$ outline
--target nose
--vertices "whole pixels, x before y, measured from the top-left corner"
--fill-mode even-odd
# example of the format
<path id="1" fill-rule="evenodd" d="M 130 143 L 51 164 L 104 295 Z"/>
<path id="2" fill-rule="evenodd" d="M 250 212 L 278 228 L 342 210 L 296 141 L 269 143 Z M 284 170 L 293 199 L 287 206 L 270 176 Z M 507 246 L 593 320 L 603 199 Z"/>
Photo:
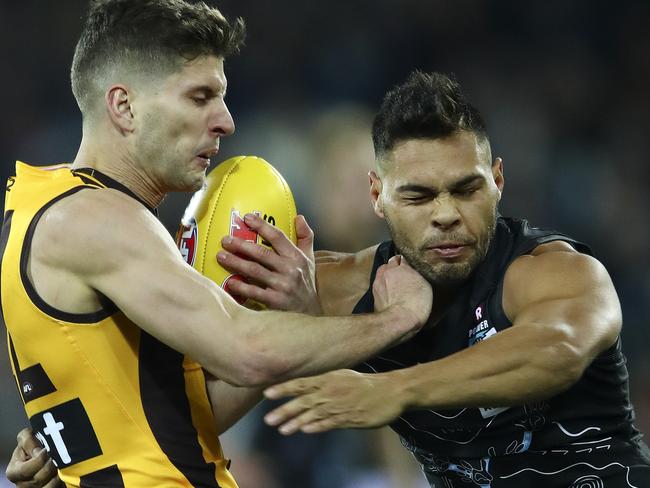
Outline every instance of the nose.
<path id="1" fill-rule="evenodd" d="M 216 136 L 224 137 L 233 134 L 235 130 L 235 125 L 232 117 L 224 100 L 220 99 L 219 103 L 216 108 L 210 120 L 209 127 L 210 132 Z"/>
<path id="2" fill-rule="evenodd" d="M 453 198 L 447 193 L 442 193 L 434 201 L 434 206 L 432 214 L 432 224 L 433 226 L 442 230 L 450 230 L 459 225 L 461 221 L 461 217 Z"/>

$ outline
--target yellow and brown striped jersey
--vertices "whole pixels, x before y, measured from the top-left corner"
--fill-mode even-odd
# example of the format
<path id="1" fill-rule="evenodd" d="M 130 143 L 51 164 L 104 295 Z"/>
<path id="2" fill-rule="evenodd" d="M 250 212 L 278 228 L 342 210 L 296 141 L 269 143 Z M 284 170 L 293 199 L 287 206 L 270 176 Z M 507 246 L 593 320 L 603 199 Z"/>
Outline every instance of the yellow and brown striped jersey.
<path id="1" fill-rule="evenodd" d="M 67 486 L 94 487 L 206 487 L 237 488 L 229 472 L 216 433 L 202 368 L 189 358 L 165 345 L 135 325 L 107 299 L 103 308 L 96 313 L 74 314 L 55 309 L 39 297 L 26 273 L 33 233 L 44 211 L 59 200 L 79 191 L 99 191 L 107 187 L 116 188 L 138 198 L 122 185 L 94 170 L 71 170 L 69 165 L 35 167 L 17 162 L 15 176 L 8 180 L 0 245 L 1 259 L 0 278 L 2 313 L 7 327 L 9 352 L 16 381 L 34 433 L 48 450 Z"/>

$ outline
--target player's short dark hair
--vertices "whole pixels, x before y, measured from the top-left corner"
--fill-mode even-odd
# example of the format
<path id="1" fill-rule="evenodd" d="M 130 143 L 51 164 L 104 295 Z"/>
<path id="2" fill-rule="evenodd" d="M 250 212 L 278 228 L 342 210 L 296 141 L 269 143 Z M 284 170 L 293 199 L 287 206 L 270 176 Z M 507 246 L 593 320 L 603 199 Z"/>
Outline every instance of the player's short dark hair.
<path id="1" fill-rule="evenodd" d="M 467 102 L 458 83 L 453 76 L 437 72 L 429 73 L 414 70 L 403 84 L 397 86 L 387 93 L 373 122 L 372 135 L 376 158 L 379 160 L 399 142 L 408 139 L 434 139 L 447 137 L 460 130 L 470 131 L 475 133 L 483 139 L 488 140 L 485 123 L 478 110 Z"/>
<path id="2" fill-rule="evenodd" d="M 189 61 L 200 56 L 211 55 L 224 58 L 239 51 L 245 37 L 245 25 L 240 17 L 231 23 L 215 8 L 210 7 L 204 3 L 192 3 L 182 0 L 91 0 L 86 22 L 75 50 L 71 71 L 72 90 L 83 113 L 93 102 L 97 95 L 97 80 L 116 68 L 132 70 L 142 74 L 156 75 L 174 71 L 179 68 L 183 60 Z"/>

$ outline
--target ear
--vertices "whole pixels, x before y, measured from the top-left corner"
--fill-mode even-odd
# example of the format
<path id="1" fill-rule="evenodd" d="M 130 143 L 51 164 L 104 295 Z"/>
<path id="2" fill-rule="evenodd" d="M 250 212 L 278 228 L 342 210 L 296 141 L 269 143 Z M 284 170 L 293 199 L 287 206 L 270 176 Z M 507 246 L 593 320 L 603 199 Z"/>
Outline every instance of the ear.
<path id="1" fill-rule="evenodd" d="M 105 99 L 108 116 L 115 127 L 122 133 L 129 132 L 133 132 L 134 126 L 134 120 L 131 104 L 131 95 L 127 87 L 123 85 L 112 85 L 106 93 Z"/>
<path id="2" fill-rule="evenodd" d="M 371 203 L 373 207 L 374 212 L 379 218 L 384 218 L 383 206 L 382 197 L 382 182 L 380 178 L 374 170 L 371 170 L 368 174 L 369 178 L 370 188 L 370 197 Z"/>
<path id="3" fill-rule="evenodd" d="M 504 186 L 503 163 L 503 158 L 497 157 L 494 161 L 492 165 L 492 173 L 494 181 L 498 189 L 499 193 L 499 200 L 503 191 Z"/>

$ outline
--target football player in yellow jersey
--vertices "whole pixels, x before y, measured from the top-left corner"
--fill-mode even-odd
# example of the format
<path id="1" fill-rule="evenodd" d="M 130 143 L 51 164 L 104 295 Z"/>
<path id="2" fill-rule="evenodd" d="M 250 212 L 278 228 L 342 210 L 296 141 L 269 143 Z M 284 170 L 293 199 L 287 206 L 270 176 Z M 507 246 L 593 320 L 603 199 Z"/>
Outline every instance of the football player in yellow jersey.
<path id="1" fill-rule="evenodd" d="M 224 58 L 239 49 L 245 33 L 242 20 L 229 23 L 217 9 L 178 0 L 94 0 L 75 52 L 71 73 L 72 88 L 83 117 L 83 137 L 74 163 L 38 169 L 21 163 L 8 188 L 2 235 L 2 310 L 7 327 L 12 365 L 32 428 L 56 464 L 66 486 L 183 486 L 236 487 L 215 437 L 260 398 L 259 386 L 355 363 L 419 331 L 431 309 L 431 290 L 424 279 L 398 258 L 386 265 L 375 285 L 376 313 L 350 317 L 317 317 L 294 313 L 248 311 L 186 264 L 153 210 L 169 191 L 194 191 L 202 187 L 210 160 L 218 151 L 220 138 L 234 133 L 234 124 L 225 102 Z M 307 297 L 314 297 L 313 237 L 306 223 L 299 221 L 299 248 L 304 262 L 312 262 L 300 283 Z M 279 255 L 295 250 L 281 233 L 255 216 L 247 216 L 246 223 L 272 244 Z M 305 302 L 303 312 L 319 312 L 317 299 Z M 208 398 L 219 408 L 215 424 Z M 206 383 L 203 368 L 212 375 Z"/>

